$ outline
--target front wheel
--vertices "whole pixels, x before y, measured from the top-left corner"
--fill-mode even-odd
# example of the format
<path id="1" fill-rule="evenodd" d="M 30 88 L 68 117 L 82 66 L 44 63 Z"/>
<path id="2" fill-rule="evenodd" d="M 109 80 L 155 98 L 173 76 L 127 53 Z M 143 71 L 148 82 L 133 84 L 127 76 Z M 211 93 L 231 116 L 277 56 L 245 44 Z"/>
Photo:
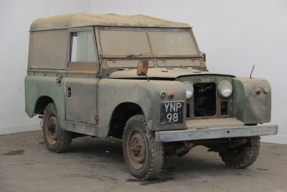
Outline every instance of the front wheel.
<path id="1" fill-rule="evenodd" d="M 156 176 L 161 170 L 163 163 L 163 144 L 155 141 L 154 133 L 147 130 L 145 119 L 143 115 L 137 115 L 130 118 L 126 124 L 123 135 L 123 152 L 125 161 L 128 168 L 131 174 L 136 177 L 142 179 L 152 179 L 156 177 Z"/>
<path id="2" fill-rule="evenodd" d="M 59 153 L 60 152 L 65 152 L 70 147 L 72 140 L 72 136 L 70 132 L 63 130 L 60 126 L 58 119 L 56 107 L 54 103 L 51 103 L 46 106 L 44 113 L 43 120 L 43 134 L 45 142 L 47 147 L 50 151 Z"/>
<path id="3" fill-rule="evenodd" d="M 260 141 L 260 137 L 252 137 L 248 138 L 246 143 L 240 146 L 239 146 L 232 148 L 227 149 L 219 152 L 219 156 L 220 155 L 223 162 L 227 165 L 233 168 L 245 168 L 253 164 L 256 160 L 258 155 L 259 155 Z"/>

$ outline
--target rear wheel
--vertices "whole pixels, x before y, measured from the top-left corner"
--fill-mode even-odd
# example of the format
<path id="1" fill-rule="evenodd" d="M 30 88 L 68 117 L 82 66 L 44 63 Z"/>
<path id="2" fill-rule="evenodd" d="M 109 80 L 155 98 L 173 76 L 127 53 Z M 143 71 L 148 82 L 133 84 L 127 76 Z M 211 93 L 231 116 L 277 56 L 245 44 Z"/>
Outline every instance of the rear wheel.
<path id="1" fill-rule="evenodd" d="M 227 149 L 219 152 L 219 156 L 220 155 L 223 162 L 227 165 L 233 168 L 245 168 L 253 164 L 256 160 L 258 155 L 259 155 L 260 141 L 260 137 L 250 137 L 252 138 L 248 138 L 246 143 L 240 146 L 239 146 L 232 148 Z"/>
<path id="2" fill-rule="evenodd" d="M 50 151 L 59 153 L 60 152 L 65 152 L 70 147 L 72 140 L 72 135 L 70 132 L 66 131 L 61 128 L 58 120 L 56 107 L 54 103 L 51 103 L 46 106 L 44 113 L 43 120 L 43 134 L 45 142 L 47 147 Z"/>
<path id="3" fill-rule="evenodd" d="M 156 176 L 161 170 L 163 163 L 163 143 L 155 142 L 154 133 L 148 131 L 146 127 L 146 123 L 143 115 L 137 115 L 130 118 L 126 124 L 124 131 L 123 138 L 123 148 L 124 158 L 127 166 L 131 174 L 136 177 L 142 179 L 151 179 L 156 177 Z"/>

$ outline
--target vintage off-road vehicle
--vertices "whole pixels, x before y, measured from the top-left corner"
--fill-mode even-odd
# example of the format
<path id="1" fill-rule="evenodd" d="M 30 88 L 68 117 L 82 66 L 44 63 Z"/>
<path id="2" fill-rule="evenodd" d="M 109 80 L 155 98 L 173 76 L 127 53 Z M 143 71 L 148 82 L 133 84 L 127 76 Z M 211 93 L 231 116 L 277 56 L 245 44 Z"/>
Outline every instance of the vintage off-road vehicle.
<path id="1" fill-rule="evenodd" d="M 244 168 L 250 166 L 256 159 L 259 153 L 260 141 L 260 136 L 277 134 L 278 125 L 257 125 L 271 121 L 271 91 L 270 84 L 265 79 L 247 78 L 239 78 L 232 75 L 212 73 L 208 71 L 205 63 L 206 57 L 204 53 L 200 52 L 191 27 L 187 24 L 169 21 L 142 15 L 126 16 L 113 14 L 95 15 L 84 13 L 74 14 L 37 19 L 31 24 L 28 68 L 25 84 L 26 111 L 30 118 L 38 114 L 43 120 L 43 134 L 46 145 L 49 150 L 55 152 L 62 152 L 68 150 L 73 138 L 86 135 L 104 138 L 110 136 L 123 139 L 123 155 L 128 168 L 133 176 L 143 179 L 150 179 L 155 177 L 162 168 L 164 157 L 174 155 L 183 156 L 192 148 L 199 145 L 207 146 L 210 151 L 218 152 L 222 159 L 228 166 L 236 168 Z"/>

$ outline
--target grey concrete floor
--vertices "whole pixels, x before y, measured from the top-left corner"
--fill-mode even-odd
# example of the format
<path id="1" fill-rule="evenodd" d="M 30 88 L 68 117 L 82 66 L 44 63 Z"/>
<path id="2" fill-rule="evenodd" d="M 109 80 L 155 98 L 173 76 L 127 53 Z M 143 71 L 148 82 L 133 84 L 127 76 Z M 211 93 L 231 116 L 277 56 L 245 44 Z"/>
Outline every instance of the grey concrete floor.
<path id="1" fill-rule="evenodd" d="M 280 192 L 287 191 L 287 145 L 283 145 L 262 143 L 259 156 L 257 160 L 253 165 L 246 169 L 231 169 L 224 165 L 217 153 L 211 152 L 207 152 L 207 148 L 203 147 L 196 147 L 183 157 L 174 157 L 166 158 L 163 168 L 157 179 L 150 181 L 143 181 L 133 178 L 129 173 L 125 165 L 122 153 L 121 140 L 111 138 L 105 139 L 97 139 L 89 137 L 78 138 L 73 141 L 71 150 L 66 153 L 57 154 L 48 151 L 43 141 L 42 135 L 41 131 L 30 132 L 7 135 L 0 136 L 0 191 L 3 192 L 9 191 L 34 192 L 69 191 L 125 191 L 225 191 L 275 191 Z"/>

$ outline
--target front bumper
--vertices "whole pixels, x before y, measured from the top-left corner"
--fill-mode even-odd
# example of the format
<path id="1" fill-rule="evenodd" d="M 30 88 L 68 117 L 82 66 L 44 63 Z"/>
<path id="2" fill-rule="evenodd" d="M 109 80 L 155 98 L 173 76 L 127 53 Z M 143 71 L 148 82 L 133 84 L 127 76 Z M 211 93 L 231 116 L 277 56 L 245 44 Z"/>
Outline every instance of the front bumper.
<path id="1" fill-rule="evenodd" d="M 214 139 L 229 138 L 233 138 L 248 137 L 257 136 L 276 135 L 278 131 L 278 125 L 273 125 L 269 124 L 271 125 L 249 126 L 241 126 L 235 127 L 231 126 L 202 128 L 196 129 L 179 130 L 173 131 L 163 131 L 155 132 L 156 140 L 158 142 L 167 142 L 184 141 L 201 140 Z"/>

